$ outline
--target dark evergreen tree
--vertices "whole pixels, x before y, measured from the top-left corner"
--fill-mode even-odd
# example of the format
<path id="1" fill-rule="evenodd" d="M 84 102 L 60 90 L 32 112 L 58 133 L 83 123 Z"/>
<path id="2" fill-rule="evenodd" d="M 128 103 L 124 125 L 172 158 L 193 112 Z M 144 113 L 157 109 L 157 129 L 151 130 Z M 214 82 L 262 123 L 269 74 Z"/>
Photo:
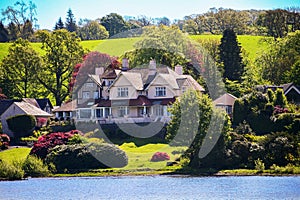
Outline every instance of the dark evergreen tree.
<path id="1" fill-rule="evenodd" d="M 101 21 L 101 25 L 103 25 L 109 33 L 109 35 L 110 37 L 127 30 L 128 28 L 127 24 L 121 15 L 120 15 L 116 13 L 112 13 L 110 14 L 105 16 L 101 18 L 100 23 Z"/>
<path id="2" fill-rule="evenodd" d="M 9 22 L 8 28 L 9 36 L 9 40 L 11 41 L 15 41 L 18 37 L 20 33 L 17 26 L 12 22 L 10 24 Z"/>
<path id="3" fill-rule="evenodd" d="M 64 29 L 65 27 L 63 22 L 61 18 L 61 16 L 58 21 L 57 21 L 55 25 L 54 30 Z"/>
<path id="4" fill-rule="evenodd" d="M 219 47 L 220 60 L 218 61 L 224 66 L 224 70 L 223 77 L 225 80 L 226 78 L 232 81 L 241 81 L 241 78 L 244 71 L 244 65 L 242 61 L 241 51 L 241 47 L 237 40 L 237 37 L 234 31 L 230 29 L 226 29 L 223 33 L 223 37 L 221 39 L 221 43 Z"/>
<path id="5" fill-rule="evenodd" d="M 65 25 L 67 30 L 70 32 L 75 32 L 77 28 L 76 21 L 71 9 L 69 9 L 67 13 L 66 21 Z"/>
<path id="6" fill-rule="evenodd" d="M 1 20 L 0 23 L 0 42 L 5 42 L 9 41 L 9 37 L 7 36 L 9 36 L 8 31 L 4 26 Z"/>

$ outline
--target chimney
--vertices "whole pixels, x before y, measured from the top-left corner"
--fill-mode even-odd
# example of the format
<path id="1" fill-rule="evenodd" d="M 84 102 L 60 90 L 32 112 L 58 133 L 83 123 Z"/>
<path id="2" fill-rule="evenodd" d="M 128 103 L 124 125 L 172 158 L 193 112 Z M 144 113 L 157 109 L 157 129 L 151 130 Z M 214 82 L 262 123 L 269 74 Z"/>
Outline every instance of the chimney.
<path id="1" fill-rule="evenodd" d="M 101 76 L 104 72 L 104 67 L 98 67 L 96 68 L 95 69 L 95 75 L 97 75 Z"/>
<path id="2" fill-rule="evenodd" d="M 129 70 L 129 62 L 127 58 L 123 58 L 122 63 L 122 71 L 126 71 Z"/>
<path id="3" fill-rule="evenodd" d="M 179 75 L 183 75 L 183 67 L 179 65 L 176 65 L 175 68 L 175 72 Z"/>
<path id="4" fill-rule="evenodd" d="M 149 65 L 149 75 L 155 75 L 156 71 L 156 62 L 153 58 L 153 60 L 150 60 Z"/>

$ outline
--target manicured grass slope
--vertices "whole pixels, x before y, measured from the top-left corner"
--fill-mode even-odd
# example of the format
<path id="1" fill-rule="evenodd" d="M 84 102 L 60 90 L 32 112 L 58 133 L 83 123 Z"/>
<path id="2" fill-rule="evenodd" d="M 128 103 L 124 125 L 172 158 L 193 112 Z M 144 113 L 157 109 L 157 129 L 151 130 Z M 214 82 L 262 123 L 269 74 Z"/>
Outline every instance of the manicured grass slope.
<path id="1" fill-rule="evenodd" d="M 179 158 L 186 148 L 184 147 L 171 147 L 167 144 L 157 143 L 159 144 L 148 144 L 138 147 L 136 147 L 134 143 L 130 142 L 132 143 L 125 143 L 119 147 L 125 151 L 129 159 L 128 161 L 128 165 L 124 168 L 122 169 L 127 170 L 152 169 L 154 170 L 161 169 L 165 167 L 167 162 L 175 161 L 178 157 Z M 168 161 L 154 162 L 150 162 L 150 160 L 155 152 L 166 152 L 170 156 L 170 160 Z"/>
<path id="2" fill-rule="evenodd" d="M 256 57 L 260 55 L 262 52 L 262 51 L 266 49 L 268 45 L 264 40 L 265 37 L 264 36 L 260 36 L 242 35 L 238 35 L 237 37 L 239 42 L 244 50 L 248 53 L 249 53 L 249 56 L 250 60 L 254 61 Z M 191 35 L 193 36 L 189 36 L 195 41 L 200 40 L 212 39 L 221 40 L 222 35 Z"/>
<path id="3" fill-rule="evenodd" d="M 113 56 L 120 56 L 127 51 L 134 49 L 134 43 L 141 39 L 139 38 L 121 38 L 119 39 L 98 40 L 86 41 L 82 41 L 81 43 L 84 48 L 93 51 L 99 51 L 103 53 L 106 53 Z M 265 37 L 259 36 L 254 36 L 242 35 L 238 36 L 238 40 L 241 44 L 244 49 L 248 52 L 251 60 L 254 60 L 256 56 L 260 54 L 261 51 L 267 48 L 267 44 L 261 41 Z M 221 39 L 222 35 L 194 35 L 190 36 L 193 40 L 204 39 Z M 0 43 L 0 61 L 7 55 L 9 47 L 11 43 Z M 43 54 L 45 52 L 41 48 L 41 43 L 31 43 L 32 47 L 39 53 Z"/>
<path id="4" fill-rule="evenodd" d="M 0 152 L 0 160 L 7 161 L 5 162 L 12 163 L 14 160 L 19 161 L 25 160 L 28 155 L 29 155 L 31 148 L 21 147 L 17 148 L 15 148 L 3 151 Z"/>

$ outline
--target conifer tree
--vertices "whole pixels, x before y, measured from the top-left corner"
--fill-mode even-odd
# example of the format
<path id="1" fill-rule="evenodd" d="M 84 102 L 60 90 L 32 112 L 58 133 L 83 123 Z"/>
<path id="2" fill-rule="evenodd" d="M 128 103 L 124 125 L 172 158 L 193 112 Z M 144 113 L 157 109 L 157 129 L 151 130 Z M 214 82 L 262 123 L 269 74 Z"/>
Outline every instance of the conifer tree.
<path id="1" fill-rule="evenodd" d="M 58 21 L 57 21 L 55 25 L 54 30 L 64 29 L 65 27 L 63 22 L 61 18 L 61 16 Z"/>
<path id="2" fill-rule="evenodd" d="M 76 24 L 76 20 L 75 19 L 74 14 L 73 14 L 71 9 L 69 9 L 67 13 L 66 21 L 65 25 L 67 30 L 70 32 L 75 32 L 77 28 Z"/>
<path id="3" fill-rule="evenodd" d="M 8 35 L 8 31 L 4 26 L 2 22 L 0 20 L 0 42 L 5 42 L 9 41 Z"/>
<path id="4" fill-rule="evenodd" d="M 232 81 L 237 81 L 241 82 L 241 78 L 244 71 L 244 65 L 242 61 L 241 51 L 241 47 L 237 40 L 237 37 L 234 31 L 230 29 L 226 29 L 223 33 L 223 37 L 221 39 L 221 43 L 219 47 L 220 60 L 219 61 L 224 67 L 223 79 L 228 79 Z"/>

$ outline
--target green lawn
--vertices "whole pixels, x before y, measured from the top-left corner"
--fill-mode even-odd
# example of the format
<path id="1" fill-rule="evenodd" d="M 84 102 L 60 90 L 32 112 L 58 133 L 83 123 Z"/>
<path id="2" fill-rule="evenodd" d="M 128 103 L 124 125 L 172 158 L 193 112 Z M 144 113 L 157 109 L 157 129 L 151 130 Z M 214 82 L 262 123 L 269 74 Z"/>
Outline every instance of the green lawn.
<path id="1" fill-rule="evenodd" d="M 23 147 L 18 147 L 20 148 L 15 148 L 3 151 L 0 152 L 0 159 L 9 163 L 11 163 L 15 160 L 21 161 L 26 159 L 25 158 L 29 155 L 31 148 Z"/>
<path id="2" fill-rule="evenodd" d="M 128 161 L 128 165 L 124 168 L 121 169 L 124 170 L 142 170 L 140 169 L 156 170 L 161 169 L 165 167 L 167 162 L 174 161 L 178 158 L 179 158 L 181 154 L 179 153 L 183 153 L 186 148 L 187 147 L 171 147 L 167 144 L 157 143 L 159 144 L 147 144 L 143 146 L 137 147 L 132 143 L 125 143 L 119 147 L 125 151 L 128 156 L 129 160 Z M 155 152 L 166 152 L 170 156 L 170 160 L 168 161 L 154 162 L 150 162 L 150 160 L 152 156 Z"/>

